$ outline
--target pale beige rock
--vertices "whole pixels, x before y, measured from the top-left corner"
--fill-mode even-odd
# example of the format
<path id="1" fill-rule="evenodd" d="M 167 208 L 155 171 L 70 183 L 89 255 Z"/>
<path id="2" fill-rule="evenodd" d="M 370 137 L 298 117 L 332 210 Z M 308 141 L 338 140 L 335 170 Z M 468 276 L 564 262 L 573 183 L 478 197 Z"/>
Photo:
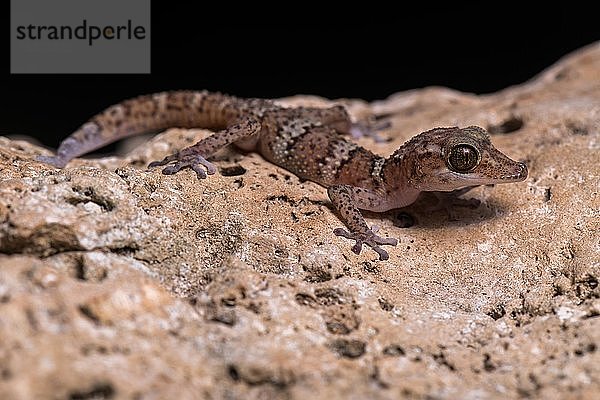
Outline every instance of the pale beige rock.
<path id="1" fill-rule="evenodd" d="M 32 160 L 43 149 L 27 143 L 0 138 L 0 308 L 0 399 L 64 398 L 191 398 L 436 398 L 487 399 L 525 397 L 549 399 L 595 397 L 600 391 L 600 141 L 600 43 L 568 56 L 530 82 L 482 97 L 434 87 L 404 92 L 371 104 L 358 100 L 345 100 L 355 115 L 385 114 L 394 121 L 384 145 L 362 138 L 359 143 L 381 154 L 388 154 L 413 135 L 435 126 L 479 124 L 494 133 L 493 142 L 510 157 L 527 161 L 531 176 L 523 183 L 478 188 L 471 195 L 483 201 L 479 209 L 458 209 L 459 221 L 449 221 L 443 213 L 424 213 L 430 198 L 407 209 L 419 222 L 413 228 L 394 227 L 395 212 L 366 215 L 388 235 L 402 239 L 386 263 L 369 250 L 357 257 L 350 251 L 351 243 L 331 234 L 340 224 L 329 205 L 324 189 L 265 162 L 257 154 L 243 155 L 228 148 L 215 161 L 222 173 L 200 182 L 190 170 L 169 177 L 143 168 L 145 164 L 206 135 L 208 131 L 171 129 L 122 157 L 76 161 L 60 171 Z M 328 100 L 303 96 L 280 100 L 286 104 L 331 104 Z"/>

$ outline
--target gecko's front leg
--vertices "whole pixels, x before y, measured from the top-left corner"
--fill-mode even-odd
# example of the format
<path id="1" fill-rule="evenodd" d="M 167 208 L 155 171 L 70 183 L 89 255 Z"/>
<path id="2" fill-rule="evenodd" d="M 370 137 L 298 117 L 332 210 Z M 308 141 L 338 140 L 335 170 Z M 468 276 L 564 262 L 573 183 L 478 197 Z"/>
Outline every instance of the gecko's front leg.
<path id="1" fill-rule="evenodd" d="M 338 228 L 333 231 L 335 235 L 357 241 L 352 248 L 353 253 L 360 254 L 363 244 L 370 246 L 374 251 L 378 253 L 380 260 L 385 260 L 389 259 L 388 253 L 378 245 L 389 245 L 393 246 L 397 245 L 398 240 L 394 238 L 383 238 L 377 235 L 378 227 L 374 226 L 369 228 L 358 208 L 364 205 L 364 208 L 369 208 L 369 203 L 378 201 L 377 195 L 368 190 L 348 185 L 335 185 L 328 188 L 328 195 L 338 213 L 349 229 L 349 232 L 342 228 Z"/>
<path id="2" fill-rule="evenodd" d="M 245 137 L 251 136 L 260 132 L 261 128 L 260 122 L 253 118 L 246 118 L 240 122 L 232 125 L 225 129 L 217 132 L 193 145 L 166 157 L 162 160 L 149 163 L 150 168 L 167 165 L 162 171 L 166 175 L 174 174 L 184 168 L 189 168 L 196 172 L 198 179 L 205 179 L 209 175 L 216 173 L 216 167 L 206 159 L 210 157 L 217 151 L 229 144 Z"/>

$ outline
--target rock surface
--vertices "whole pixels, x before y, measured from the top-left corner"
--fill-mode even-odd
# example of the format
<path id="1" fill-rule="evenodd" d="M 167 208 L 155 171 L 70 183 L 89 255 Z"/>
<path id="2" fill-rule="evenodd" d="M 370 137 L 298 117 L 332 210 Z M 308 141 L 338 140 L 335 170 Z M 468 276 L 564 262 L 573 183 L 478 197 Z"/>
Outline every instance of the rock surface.
<path id="1" fill-rule="evenodd" d="M 216 158 L 221 173 L 199 182 L 190 170 L 169 177 L 143 166 L 210 133 L 202 130 L 169 130 L 123 156 L 93 160 L 75 160 L 63 171 L 33 161 L 45 149 L 0 137 L 0 399 L 68 398 L 73 399 L 253 398 L 310 399 L 462 398 L 594 398 L 600 390 L 600 43 L 566 57 L 528 83 L 482 97 L 434 87 L 404 92 L 378 102 L 345 101 L 356 117 L 376 113 L 393 120 L 386 144 L 361 138 L 361 144 L 381 154 L 389 154 L 411 136 L 435 126 L 481 125 L 493 133 L 493 143 L 512 158 L 526 161 L 531 175 L 524 183 L 478 188 L 471 195 L 483 202 L 478 209 L 457 209 L 458 221 L 449 221 L 444 212 L 424 213 L 428 199 L 407 209 L 417 222 L 412 228 L 395 227 L 397 212 L 367 215 L 370 224 L 380 224 L 383 234 L 401 239 L 384 263 L 370 250 L 354 256 L 350 242 L 331 234 L 341 224 L 332 211 L 323 188 L 300 179 L 252 154 L 244 155 L 230 148 Z M 288 104 L 330 104 L 324 99 L 303 96 L 281 100 Z"/>

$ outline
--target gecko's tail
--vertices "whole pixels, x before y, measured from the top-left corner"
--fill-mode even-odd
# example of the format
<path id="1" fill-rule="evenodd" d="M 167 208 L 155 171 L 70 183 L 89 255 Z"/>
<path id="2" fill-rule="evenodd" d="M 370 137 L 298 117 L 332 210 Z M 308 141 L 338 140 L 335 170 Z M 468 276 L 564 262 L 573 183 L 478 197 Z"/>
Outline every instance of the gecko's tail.
<path id="1" fill-rule="evenodd" d="M 68 160 L 61 159 L 60 157 L 56 156 L 44 156 L 40 155 L 35 157 L 35 160 L 41 162 L 52 165 L 58 168 L 63 168 L 67 165 Z"/>
<path id="2" fill-rule="evenodd" d="M 227 118 L 226 114 L 229 105 L 234 106 L 235 98 L 217 93 L 186 91 L 174 91 L 142 96 L 124 101 L 110 107 L 93 117 L 61 143 L 55 156 L 38 156 L 36 160 L 61 168 L 74 158 L 85 154 L 121 139 L 142 133 L 162 130 L 170 127 L 201 128 L 213 128 L 220 127 Z"/>
<path id="3" fill-rule="evenodd" d="M 58 168 L 63 168 L 70 160 L 74 158 L 101 147 L 120 138 L 121 137 L 117 137 L 113 140 L 103 140 L 100 130 L 98 125 L 92 122 L 88 122 L 61 143 L 55 156 L 38 156 L 35 160 L 50 164 Z"/>

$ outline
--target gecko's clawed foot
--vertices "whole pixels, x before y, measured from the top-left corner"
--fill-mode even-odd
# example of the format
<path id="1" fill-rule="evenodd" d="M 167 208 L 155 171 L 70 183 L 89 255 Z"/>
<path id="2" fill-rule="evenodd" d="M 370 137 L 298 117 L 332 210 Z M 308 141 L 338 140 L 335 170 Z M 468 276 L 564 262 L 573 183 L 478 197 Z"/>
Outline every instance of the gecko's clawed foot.
<path id="1" fill-rule="evenodd" d="M 185 168 L 189 168 L 196 172 L 198 179 L 205 179 L 208 175 L 216 174 L 216 167 L 210 162 L 200 155 L 192 153 L 186 153 L 184 149 L 181 152 L 170 155 L 159 161 L 154 161 L 149 164 L 149 168 L 152 168 L 160 166 L 169 165 L 162 170 L 163 175 L 172 175 Z"/>
<path id="2" fill-rule="evenodd" d="M 391 126 L 391 121 L 386 121 L 366 120 L 362 121 L 356 122 L 351 125 L 350 132 L 351 136 L 356 139 L 363 137 L 371 137 L 375 142 L 380 143 L 385 142 L 388 140 L 380 136 L 379 133 L 381 131 L 387 129 Z"/>
<path id="3" fill-rule="evenodd" d="M 382 261 L 389 259 L 389 254 L 378 245 L 388 245 L 395 246 L 398 244 L 398 240 L 394 238 L 383 238 L 377 235 L 378 227 L 374 226 L 366 232 L 362 233 L 354 232 L 349 232 L 342 228 L 337 228 L 333 231 L 335 235 L 356 241 L 355 245 L 352 247 L 352 251 L 356 254 L 360 254 L 362 249 L 362 245 L 365 244 L 369 246 L 379 255 L 379 259 Z"/>

